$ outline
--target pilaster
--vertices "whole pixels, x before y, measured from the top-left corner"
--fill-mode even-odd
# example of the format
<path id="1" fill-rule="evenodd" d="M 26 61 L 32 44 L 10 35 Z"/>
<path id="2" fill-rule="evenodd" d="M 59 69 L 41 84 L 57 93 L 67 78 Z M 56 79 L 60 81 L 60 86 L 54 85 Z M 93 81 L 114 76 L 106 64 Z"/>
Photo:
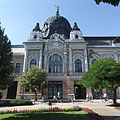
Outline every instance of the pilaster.
<path id="1" fill-rule="evenodd" d="M 85 72 L 89 71 L 88 70 L 88 64 L 87 51 L 85 47 L 84 50 L 84 54 L 85 66 Z"/>
<path id="2" fill-rule="evenodd" d="M 27 62 L 28 50 L 28 48 L 27 50 L 25 46 L 25 50 L 24 59 L 23 69 L 23 73 L 26 72 Z"/>
<path id="3" fill-rule="evenodd" d="M 69 52 L 69 75 L 72 75 L 72 49 L 70 47 Z"/>
<path id="4" fill-rule="evenodd" d="M 39 62 L 39 66 L 42 70 L 42 49 L 40 49 Z"/>

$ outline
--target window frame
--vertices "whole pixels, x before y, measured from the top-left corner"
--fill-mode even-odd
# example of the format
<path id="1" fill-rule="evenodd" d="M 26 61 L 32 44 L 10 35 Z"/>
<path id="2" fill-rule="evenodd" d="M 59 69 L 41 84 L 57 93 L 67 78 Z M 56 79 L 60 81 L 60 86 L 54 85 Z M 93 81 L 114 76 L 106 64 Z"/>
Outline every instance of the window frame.
<path id="1" fill-rule="evenodd" d="M 64 64 L 62 56 L 59 54 L 55 54 L 57 53 L 53 54 L 48 58 L 48 73 L 63 73 L 64 69 Z"/>

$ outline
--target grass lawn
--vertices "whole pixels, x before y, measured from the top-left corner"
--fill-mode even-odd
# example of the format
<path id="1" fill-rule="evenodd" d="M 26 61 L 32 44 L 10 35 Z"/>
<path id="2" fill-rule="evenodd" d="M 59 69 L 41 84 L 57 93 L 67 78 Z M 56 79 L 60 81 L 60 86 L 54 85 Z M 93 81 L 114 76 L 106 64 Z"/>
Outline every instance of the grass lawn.
<path id="1" fill-rule="evenodd" d="M 81 111 L 70 111 L 68 112 L 41 112 L 25 113 L 12 113 L 4 114 L 0 114 L 0 120 L 94 120 L 92 119 L 88 116 L 87 112 Z"/>

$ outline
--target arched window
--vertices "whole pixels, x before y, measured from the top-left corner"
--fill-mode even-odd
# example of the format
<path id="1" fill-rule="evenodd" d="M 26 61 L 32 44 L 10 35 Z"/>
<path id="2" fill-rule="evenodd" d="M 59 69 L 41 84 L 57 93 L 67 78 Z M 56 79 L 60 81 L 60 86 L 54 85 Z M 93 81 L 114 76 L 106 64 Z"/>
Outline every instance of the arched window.
<path id="1" fill-rule="evenodd" d="M 78 39 L 78 35 L 75 35 L 75 38 Z"/>
<path id="2" fill-rule="evenodd" d="M 37 35 L 34 35 L 34 39 L 37 39 Z"/>
<path id="3" fill-rule="evenodd" d="M 33 58 L 30 62 L 30 68 L 32 66 L 36 66 L 37 65 L 37 61 L 34 59 Z"/>
<path id="4" fill-rule="evenodd" d="M 98 60 L 94 59 L 92 60 L 92 64 L 96 63 L 94 62 Z"/>
<path id="5" fill-rule="evenodd" d="M 50 56 L 49 61 L 49 73 L 62 73 L 63 71 L 63 60 L 61 56 L 57 54 L 52 54 L 54 55 Z"/>
<path id="6" fill-rule="evenodd" d="M 82 63 L 80 59 L 76 59 L 75 62 L 75 72 L 82 72 Z"/>

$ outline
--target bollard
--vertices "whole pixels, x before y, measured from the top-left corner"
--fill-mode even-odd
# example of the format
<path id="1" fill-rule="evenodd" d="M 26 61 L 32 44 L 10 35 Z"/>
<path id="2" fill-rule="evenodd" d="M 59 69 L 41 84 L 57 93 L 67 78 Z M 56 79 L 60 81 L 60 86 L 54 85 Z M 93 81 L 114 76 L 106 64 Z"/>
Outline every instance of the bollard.
<path id="1" fill-rule="evenodd" d="M 52 101 L 49 100 L 49 101 L 48 105 L 51 106 L 52 109 Z"/>

